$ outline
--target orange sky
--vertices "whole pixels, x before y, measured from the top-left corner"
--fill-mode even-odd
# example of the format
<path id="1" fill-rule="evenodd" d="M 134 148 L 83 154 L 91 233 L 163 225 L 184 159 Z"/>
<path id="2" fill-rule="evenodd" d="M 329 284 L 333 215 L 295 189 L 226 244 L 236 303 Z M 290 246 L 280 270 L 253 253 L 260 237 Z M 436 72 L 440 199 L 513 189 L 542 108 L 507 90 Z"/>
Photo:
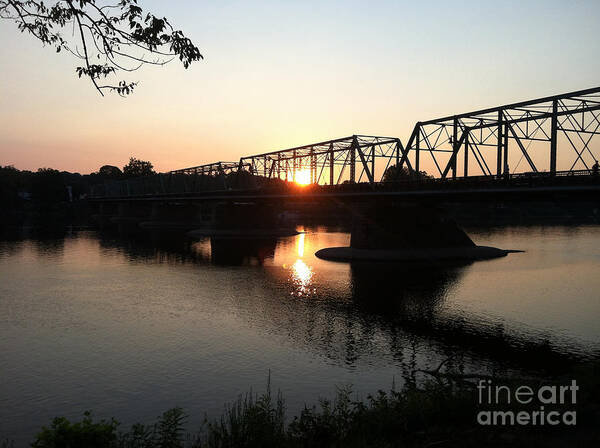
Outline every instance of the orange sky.
<path id="1" fill-rule="evenodd" d="M 465 2 L 458 6 L 442 2 L 309 2 L 295 3 L 268 1 L 203 3 L 191 1 L 162 2 L 142 0 L 141 5 L 168 17 L 196 42 L 207 59 L 185 70 L 175 62 L 164 68 L 146 68 L 131 76 L 141 84 L 132 96 L 124 99 L 114 95 L 101 98 L 88 82 L 78 79 L 74 72 L 77 61 L 67 54 L 57 54 L 29 36 L 20 34 L 12 22 L 0 21 L 0 61 L 0 165 L 12 164 L 21 169 L 48 167 L 85 173 L 96 170 L 103 164 L 124 165 L 130 156 L 152 161 L 160 172 L 220 160 L 237 160 L 241 156 L 355 134 L 388 135 L 407 139 L 415 121 L 600 85 L 600 42 L 597 35 L 600 18 L 600 2 L 533 1 L 529 2 Z"/>

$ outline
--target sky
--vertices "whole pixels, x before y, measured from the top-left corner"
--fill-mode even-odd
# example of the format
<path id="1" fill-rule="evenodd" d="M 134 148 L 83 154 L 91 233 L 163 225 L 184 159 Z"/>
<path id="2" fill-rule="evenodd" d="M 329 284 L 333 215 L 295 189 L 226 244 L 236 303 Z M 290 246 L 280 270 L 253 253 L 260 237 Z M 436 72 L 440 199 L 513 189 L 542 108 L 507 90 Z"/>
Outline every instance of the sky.
<path id="1" fill-rule="evenodd" d="M 175 61 L 164 67 L 146 67 L 126 78 L 140 83 L 132 96 L 121 98 L 116 95 L 101 97 L 88 81 L 78 79 L 74 71 L 79 62 L 74 57 L 44 46 L 31 36 L 19 32 L 13 22 L 0 20 L 0 165 L 13 165 L 21 170 L 47 167 L 88 174 L 106 163 L 122 167 L 131 156 L 151 161 L 159 172 L 221 160 L 234 161 L 243 156 L 357 134 L 392 136 L 407 140 L 415 122 L 468 111 L 600 85 L 600 1 L 395 1 L 249 1 L 139 0 L 141 6 L 159 16 L 165 16 L 197 44 L 206 59 L 185 69 Z"/>

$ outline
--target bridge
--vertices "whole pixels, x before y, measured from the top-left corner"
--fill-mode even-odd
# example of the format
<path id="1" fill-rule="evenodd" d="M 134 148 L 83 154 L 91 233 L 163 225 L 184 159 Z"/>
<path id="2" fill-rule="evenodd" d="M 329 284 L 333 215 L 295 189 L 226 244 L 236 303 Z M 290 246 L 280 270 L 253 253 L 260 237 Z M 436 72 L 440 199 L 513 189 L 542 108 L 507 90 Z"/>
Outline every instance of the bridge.
<path id="1" fill-rule="evenodd" d="M 381 184 L 392 182 L 398 191 L 449 183 L 443 181 L 472 178 L 470 182 L 461 182 L 460 186 L 489 185 L 490 181 L 531 180 L 543 179 L 545 185 L 550 177 L 558 184 L 565 183 L 561 178 L 568 176 L 580 177 L 594 174 L 594 166 L 600 157 L 600 149 L 593 137 L 600 134 L 600 87 L 589 89 L 460 114 L 416 123 L 406 145 L 397 137 L 357 135 L 276 151 L 242 157 L 236 162 L 216 162 L 136 179 L 131 179 L 95 186 L 90 197 L 95 199 L 124 198 L 158 198 L 172 196 L 207 196 L 207 192 L 220 194 L 225 191 L 247 192 L 258 189 L 282 189 L 282 184 L 304 184 L 329 188 L 318 188 L 321 193 L 363 192 L 362 184 L 370 185 L 372 191 L 382 191 Z M 391 165 L 406 169 L 409 175 L 404 179 L 386 179 L 385 174 Z M 420 170 L 426 165 L 434 179 L 425 178 Z M 306 194 L 304 190 L 292 189 L 290 194 Z M 342 189 L 333 187 L 349 184 L 355 187 Z"/>
<path id="2" fill-rule="evenodd" d="M 89 199 L 99 208 L 99 214 L 114 223 L 159 228 L 166 225 L 187 230 L 203 228 L 202 235 L 276 235 L 287 234 L 277 216 L 283 204 L 298 201 L 343 204 L 350 212 L 353 222 L 352 247 L 377 248 L 436 245 L 442 247 L 473 245 L 467 235 L 435 209 L 442 202 L 529 200 L 589 201 L 598 209 L 600 144 L 593 138 L 600 133 L 600 87 L 505 105 L 416 123 L 406 143 L 397 137 L 355 135 L 282 150 L 241 157 L 238 161 L 221 161 L 139 178 L 106 183 L 94 187 Z"/>

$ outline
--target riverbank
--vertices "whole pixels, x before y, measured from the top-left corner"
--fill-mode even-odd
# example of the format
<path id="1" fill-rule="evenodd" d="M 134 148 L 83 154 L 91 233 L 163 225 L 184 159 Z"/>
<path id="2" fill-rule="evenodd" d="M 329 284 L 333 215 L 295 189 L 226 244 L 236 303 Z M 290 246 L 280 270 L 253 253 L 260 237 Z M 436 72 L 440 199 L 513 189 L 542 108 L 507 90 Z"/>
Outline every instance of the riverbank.
<path id="1" fill-rule="evenodd" d="M 64 418 L 57 418 L 35 436 L 32 446 L 36 448 L 89 447 L 99 448 L 108 447 L 192 447 L 196 448 L 255 447 L 421 447 L 444 446 L 478 447 L 529 446 L 559 447 L 576 444 L 592 446 L 600 440 L 596 426 L 600 412 L 599 400 L 600 390 L 598 379 L 600 363 L 592 362 L 576 367 L 567 374 L 552 378 L 504 378 L 463 374 L 447 370 L 441 365 L 435 370 L 419 372 L 423 379 L 421 385 L 407 384 L 397 390 L 394 385 L 390 391 L 378 391 L 362 400 L 356 398 L 349 387 L 338 389 L 334 400 L 319 400 L 317 404 L 307 405 L 300 414 L 290 419 L 286 417 L 284 397 L 280 393 L 272 395 L 269 384 L 263 395 L 254 395 L 250 392 L 227 406 L 219 419 L 204 420 L 198 432 L 186 433 L 184 428 L 189 426 L 190 418 L 181 407 L 168 410 L 152 425 L 136 424 L 124 433 L 116 420 L 94 420 L 89 412 L 79 422 L 70 422 Z M 575 403 L 546 404 L 546 414 L 554 410 L 558 413 L 574 412 L 576 421 L 566 419 L 555 426 L 550 419 L 543 423 L 485 425 L 480 415 L 490 410 L 531 415 L 541 407 L 535 398 L 531 404 L 517 404 L 507 395 L 492 406 L 481 400 L 478 385 L 489 383 L 514 390 L 519 387 L 528 387 L 535 391 L 574 383 L 578 386 Z M 13 447 L 10 442 L 5 441 L 1 448 Z"/>

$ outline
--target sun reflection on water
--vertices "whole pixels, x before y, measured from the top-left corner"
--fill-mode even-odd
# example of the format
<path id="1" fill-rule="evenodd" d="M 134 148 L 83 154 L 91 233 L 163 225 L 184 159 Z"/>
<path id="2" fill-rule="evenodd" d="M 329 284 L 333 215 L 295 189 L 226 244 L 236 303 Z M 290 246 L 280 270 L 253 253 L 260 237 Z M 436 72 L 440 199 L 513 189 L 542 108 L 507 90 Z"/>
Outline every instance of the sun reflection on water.
<path id="1" fill-rule="evenodd" d="M 312 279 L 313 273 L 310 267 L 302 260 L 298 259 L 292 266 L 294 277 L 297 282 L 304 287 L 308 285 Z"/>
<path id="2" fill-rule="evenodd" d="M 297 239 L 297 259 L 291 266 L 291 274 L 292 280 L 295 286 L 295 289 L 292 293 L 293 295 L 304 296 L 317 291 L 311 287 L 314 273 L 312 268 L 306 264 L 302 258 L 304 257 L 305 249 L 305 234 L 301 233 Z"/>
<path id="3" fill-rule="evenodd" d="M 305 296 L 312 293 L 316 292 L 316 288 L 311 288 L 312 283 L 312 279 L 314 274 L 311 268 L 301 259 L 297 259 L 295 263 L 291 266 L 292 272 L 292 278 L 293 282 L 296 287 L 292 294 L 299 296 Z"/>
<path id="4" fill-rule="evenodd" d="M 297 245 L 297 251 L 298 257 L 302 258 L 304 255 L 305 235 L 306 234 L 302 233 L 298 236 Z"/>

